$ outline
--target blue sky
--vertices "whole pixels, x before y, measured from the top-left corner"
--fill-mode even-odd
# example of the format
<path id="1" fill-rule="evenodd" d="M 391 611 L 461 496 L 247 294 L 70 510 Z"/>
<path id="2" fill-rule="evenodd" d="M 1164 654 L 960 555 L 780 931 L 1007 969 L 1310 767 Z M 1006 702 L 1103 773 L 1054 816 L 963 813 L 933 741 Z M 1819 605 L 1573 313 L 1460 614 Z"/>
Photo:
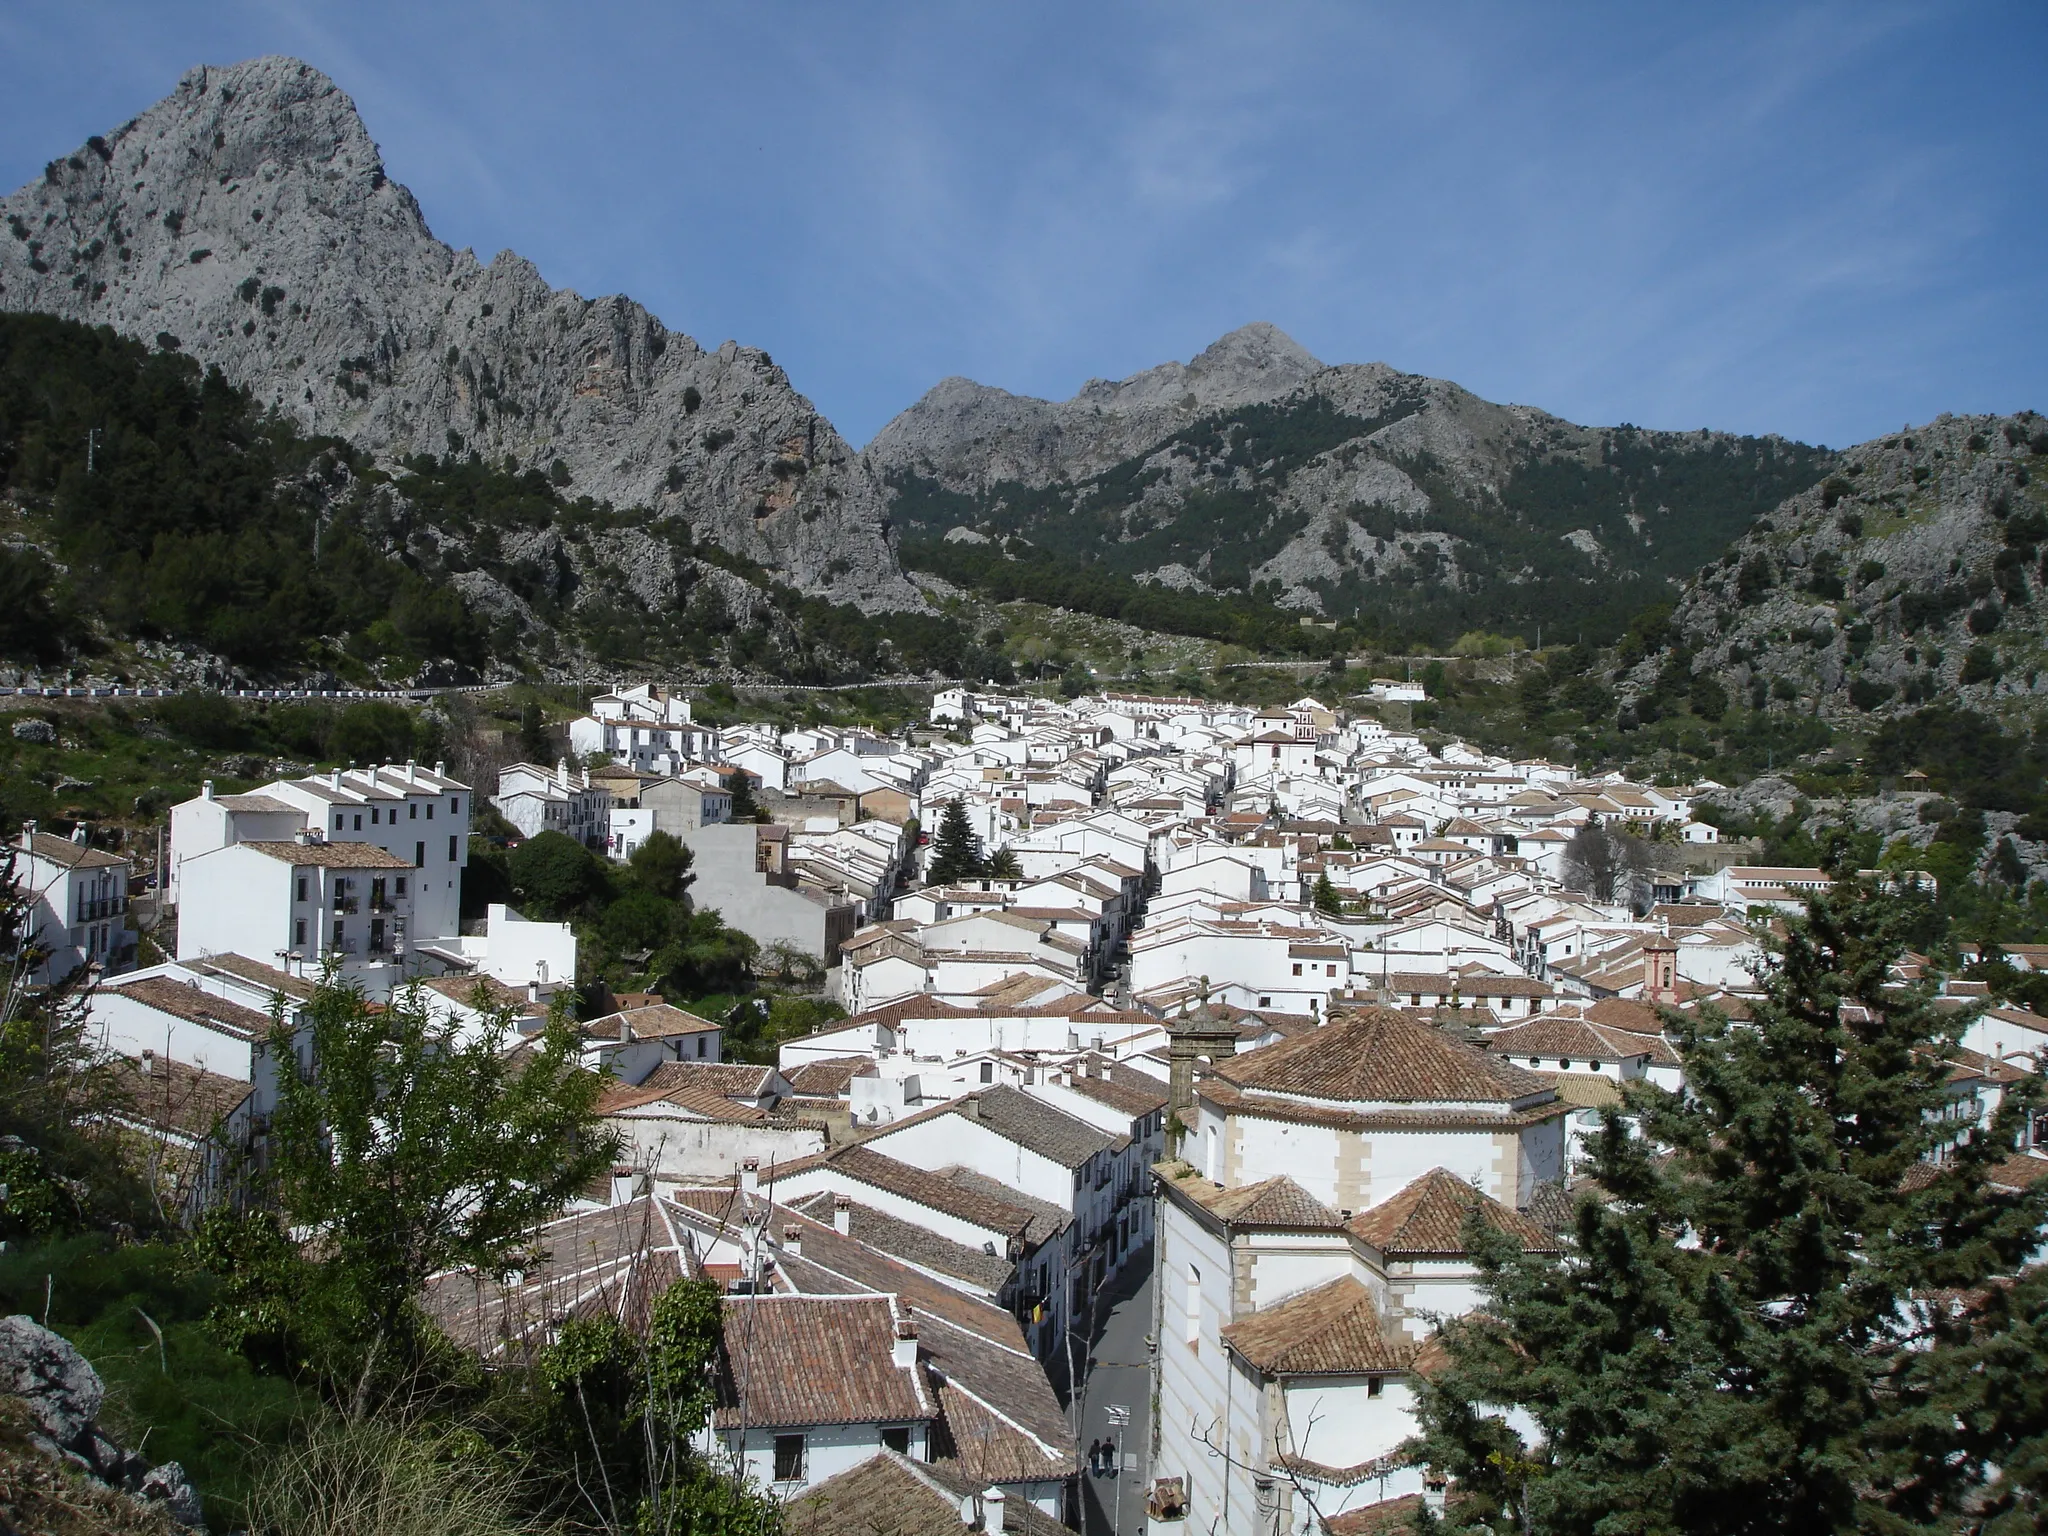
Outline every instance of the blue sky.
<path id="1" fill-rule="evenodd" d="M 8 187 L 169 91 L 189 65 L 295 53 L 339 80 L 440 237 L 488 256 L 509 246 L 584 294 L 626 291 L 709 347 L 730 336 L 765 348 L 856 444 L 948 373 L 1051 397 L 1196 351 L 1234 325 L 1266 318 L 1328 362 L 1380 360 L 1584 422 L 1773 431 L 1840 446 L 1946 411 L 2046 409 L 2048 6 L 2038 4 L 1608 6 L 1126 3 L 438 5 L 11 1 L 0 12 L 0 178 Z"/>

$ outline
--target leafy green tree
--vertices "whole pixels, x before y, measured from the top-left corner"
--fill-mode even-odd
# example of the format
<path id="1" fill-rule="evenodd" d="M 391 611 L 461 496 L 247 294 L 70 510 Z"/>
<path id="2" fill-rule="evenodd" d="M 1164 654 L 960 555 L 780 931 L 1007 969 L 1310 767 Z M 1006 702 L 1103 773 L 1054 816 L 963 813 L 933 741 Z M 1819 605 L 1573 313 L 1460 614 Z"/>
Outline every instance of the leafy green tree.
<path id="1" fill-rule="evenodd" d="M 1986 1177 L 2012 1151 L 2041 1095 L 2036 1080 L 2017 1086 L 1988 1129 L 1928 1160 L 1954 1132 L 1947 1079 L 1959 1018 L 1935 1009 L 1930 983 L 1896 984 L 1892 968 L 1923 921 L 1926 897 L 1838 885 L 1791 922 L 1749 1026 L 1667 1013 L 1685 1062 L 1685 1095 L 1631 1086 L 1642 1135 L 1608 1113 L 1590 1167 L 1605 1197 L 1578 1202 L 1569 1258 L 1525 1255 L 1475 1223 L 1465 1233 L 1485 1273 L 1485 1308 L 1443 1330 L 1450 1367 L 1420 1386 L 1418 1455 L 1456 1478 L 1468 1498 L 1457 1520 L 1558 1533 L 1971 1530 L 1988 1483 L 2007 1530 L 2031 1529 L 2043 1489 L 2043 1360 L 2030 1280 L 2004 1287 L 2039 1245 L 2048 1181 L 2018 1194 Z M 1533 1449 L 1498 1415 L 1502 1407 L 1526 1410 L 1540 1433 Z"/>
<path id="2" fill-rule="evenodd" d="M 927 884 L 942 885 L 958 880 L 982 875 L 984 867 L 973 831 L 961 800 L 957 796 L 946 805 L 926 869 Z"/>
<path id="3" fill-rule="evenodd" d="M 534 916 L 559 921 L 578 912 L 605 887 L 605 870 L 594 855 L 579 842 L 558 831 L 546 830 L 525 842 L 508 856 L 508 871 L 514 888 Z"/>
<path id="4" fill-rule="evenodd" d="M 676 903 L 641 888 L 628 892 L 606 908 L 598 927 L 609 949 L 620 954 L 657 950 L 668 941 L 681 913 Z"/>
<path id="5" fill-rule="evenodd" d="M 988 861 L 986 872 L 990 878 L 1009 880 L 1023 879 L 1023 872 L 1017 855 L 1013 849 L 1006 846 L 997 850 Z"/>
<path id="6" fill-rule="evenodd" d="M 757 942 L 744 932 L 725 926 L 715 908 L 688 913 L 676 923 L 667 942 L 653 958 L 651 968 L 662 983 L 661 991 L 672 997 L 694 998 L 723 993 L 744 993 L 754 986 L 753 965 L 759 950 Z"/>
<path id="7" fill-rule="evenodd" d="M 414 757 L 415 713 L 399 704 L 371 700 L 351 703 L 337 715 L 328 741 L 328 753 L 332 758 L 365 764 L 404 762 Z"/>
<path id="8" fill-rule="evenodd" d="M 604 1079 L 581 1068 L 575 1029 L 558 1009 L 516 1064 L 507 1055 L 510 1013 L 494 1012 L 462 1036 L 439 1020 L 418 988 L 401 991 L 382 1010 L 374 1010 L 359 987 L 327 977 L 306 1006 L 309 1071 L 282 1071 L 270 1135 L 270 1170 L 281 1207 L 295 1225 L 311 1232 L 327 1307 L 354 1323 L 363 1358 L 355 1396 L 359 1410 L 382 1359 L 414 1357 L 422 1339 L 412 1301 L 429 1275 L 458 1265 L 497 1271 L 538 1223 L 552 1216 L 616 1156 L 616 1138 L 600 1130 L 593 1110 Z M 300 1042 L 280 1014 L 267 1042 L 273 1061 L 295 1062 Z"/>
<path id="9" fill-rule="evenodd" d="M 1326 873 L 1318 873 L 1313 889 L 1313 903 L 1315 910 L 1326 915 L 1341 915 L 1343 908 L 1342 897 Z"/>
<path id="10" fill-rule="evenodd" d="M 680 899 L 691 878 L 689 874 L 695 853 L 669 832 L 655 829 L 634 850 L 627 860 L 634 882 L 642 889 L 668 901 Z"/>

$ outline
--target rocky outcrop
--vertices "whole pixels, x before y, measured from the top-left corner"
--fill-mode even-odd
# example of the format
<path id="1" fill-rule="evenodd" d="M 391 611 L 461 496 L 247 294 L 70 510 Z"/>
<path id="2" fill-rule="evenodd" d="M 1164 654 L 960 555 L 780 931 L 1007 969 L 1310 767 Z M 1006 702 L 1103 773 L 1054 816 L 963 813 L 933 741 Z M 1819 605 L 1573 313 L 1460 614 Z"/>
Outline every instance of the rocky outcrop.
<path id="1" fill-rule="evenodd" d="M 146 1505 L 159 1508 L 181 1526 L 204 1532 L 201 1501 L 176 1461 L 155 1466 L 134 1452 L 123 1450 L 100 1432 L 96 1423 L 104 1398 L 104 1387 L 96 1371 L 68 1341 L 24 1315 L 0 1318 L 0 1397 L 20 1400 L 30 1420 L 30 1441 L 48 1457 L 69 1465 L 95 1482 L 126 1493 Z"/>
<path id="2" fill-rule="evenodd" d="M 1816 712 L 1844 726 L 1938 702 L 2009 713 L 2031 713 L 2048 693 L 2048 558 L 2048 419 L 2028 415 L 1948 417 L 1846 450 L 1825 482 L 1780 504 L 1691 582 L 1675 608 L 1667 646 L 1643 659 L 1626 680 L 1624 702 L 1637 707 L 1693 677 L 1711 676 L 1737 704 Z"/>
<path id="3" fill-rule="evenodd" d="M 695 534 L 757 562 L 786 584 L 870 609 L 923 606 L 896 563 L 882 498 L 865 464 L 764 352 L 729 342 L 709 351 L 621 295 L 592 299 L 549 286 L 532 264 L 508 251 L 485 263 L 434 238 L 413 195 L 391 179 L 352 101 L 327 77 L 299 60 L 274 57 L 189 72 L 172 94 L 131 121 L 48 164 L 42 177 L 0 203 L 0 307 L 51 313 L 179 348 L 220 370 L 309 433 L 333 434 L 387 456 L 473 451 L 524 468 L 562 466 L 577 494 L 686 520 Z"/>

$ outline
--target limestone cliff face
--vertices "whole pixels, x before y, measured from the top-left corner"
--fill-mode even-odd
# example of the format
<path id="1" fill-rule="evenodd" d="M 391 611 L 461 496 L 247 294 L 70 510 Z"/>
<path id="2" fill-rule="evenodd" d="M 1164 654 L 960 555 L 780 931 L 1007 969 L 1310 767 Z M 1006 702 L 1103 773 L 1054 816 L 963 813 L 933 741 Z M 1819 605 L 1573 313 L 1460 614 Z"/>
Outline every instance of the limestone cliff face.
<path id="1" fill-rule="evenodd" d="M 487 264 L 434 238 L 412 194 L 389 178 L 352 101 L 324 74 L 296 60 L 275 57 L 189 72 L 173 93 L 132 121 L 49 164 L 43 177 L 0 203 L 0 306 L 111 326 L 212 363 L 302 428 L 395 456 L 472 450 L 525 467 L 565 465 L 575 493 L 688 521 L 696 535 L 760 563 L 787 585 L 870 609 L 923 606 L 896 562 L 882 495 L 867 466 L 764 352 L 728 342 L 709 352 L 621 295 L 592 299 L 549 286 L 532 264 L 507 251 Z"/>
<path id="2" fill-rule="evenodd" d="M 1670 695 L 1685 678 L 1713 676 L 1736 703 L 1815 710 L 1843 726 L 1937 702 L 2028 714 L 2048 695 L 2048 563 L 2048 421 L 2030 414 L 1944 418 L 1842 451 L 1831 475 L 1761 518 L 1719 559 L 1689 584 L 1672 617 L 1670 644 L 1637 666 L 1623 692 L 1634 708 Z"/>

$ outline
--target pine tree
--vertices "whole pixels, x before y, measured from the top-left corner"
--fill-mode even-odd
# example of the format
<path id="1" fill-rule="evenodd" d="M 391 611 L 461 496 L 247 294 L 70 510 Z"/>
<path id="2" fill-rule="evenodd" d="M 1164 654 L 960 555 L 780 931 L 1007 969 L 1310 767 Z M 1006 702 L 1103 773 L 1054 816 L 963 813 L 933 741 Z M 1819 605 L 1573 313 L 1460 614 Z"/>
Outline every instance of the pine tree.
<path id="1" fill-rule="evenodd" d="M 2012 1152 L 2040 1093 L 2035 1080 L 2008 1094 L 1993 1125 L 1933 1164 L 1925 1159 L 1954 1129 L 1941 1118 L 1959 1017 L 1936 1010 L 1927 984 L 1897 985 L 1892 972 L 1925 899 L 1838 885 L 1792 921 L 1750 1025 L 1667 1013 L 1685 1062 L 1686 1096 L 1631 1086 L 1641 1137 L 1609 1113 L 1591 1161 L 1601 1198 L 1580 1200 L 1566 1260 L 1527 1257 L 1476 1225 L 1466 1234 L 1486 1273 L 1487 1305 L 1443 1332 L 1450 1366 L 1420 1387 L 1418 1455 L 1460 1484 L 1453 1519 L 1550 1532 L 1954 1530 L 1997 1466 L 2013 1529 L 2029 1528 L 2044 1475 L 2041 1329 L 1997 1282 L 2022 1268 L 2048 1211 L 2048 1181 L 2023 1194 L 1989 1185 L 1987 1172 Z M 1498 1415 L 1501 1407 L 1524 1409 L 1540 1431 L 1533 1450 Z M 1952 1305 L 1988 1286 L 1990 1305 Z"/>
<path id="2" fill-rule="evenodd" d="M 758 820 L 758 806 L 753 793 L 751 777 L 743 770 L 735 769 L 724 781 L 730 796 L 730 819 L 737 824 Z"/>
<path id="3" fill-rule="evenodd" d="M 1314 907 L 1317 912 L 1327 915 L 1341 915 L 1343 908 L 1342 899 L 1337 889 L 1329 879 L 1327 873 L 1319 873 L 1313 886 L 1312 897 Z"/>
<path id="4" fill-rule="evenodd" d="M 976 841 L 961 800 L 957 796 L 946 805 L 927 866 L 927 884 L 942 885 L 983 874 L 984 865 L 978 851 Z"/>

